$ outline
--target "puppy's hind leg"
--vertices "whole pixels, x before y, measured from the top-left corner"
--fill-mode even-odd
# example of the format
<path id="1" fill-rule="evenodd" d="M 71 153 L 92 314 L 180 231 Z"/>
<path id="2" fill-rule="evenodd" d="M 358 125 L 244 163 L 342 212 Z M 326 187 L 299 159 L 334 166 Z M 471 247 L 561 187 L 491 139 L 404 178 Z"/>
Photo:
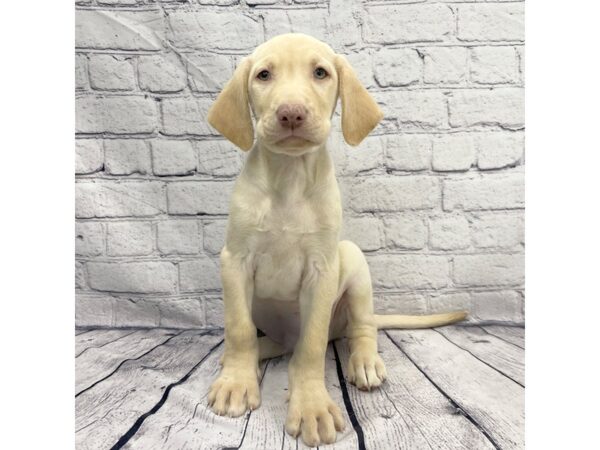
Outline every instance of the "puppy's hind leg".
<path id="1" fill-rule="evenodd" d="M 359 389 L 368 390 L 380 386 L 387 376 L 385 366 L 377 351 L 377 328 L 373 311 L 372 287 L 369 269 L 365 258 L 361 250 L 353 243 L 349 241 L 341 241 L 339 247 L 341 276 L 347 287 L 344 296 L 347 303 L 347 321 L 346 335 L 349 340 L 350 350 L 350 357 L 348 365 L 348 377 L 350 382 L 356 385 Z"/>

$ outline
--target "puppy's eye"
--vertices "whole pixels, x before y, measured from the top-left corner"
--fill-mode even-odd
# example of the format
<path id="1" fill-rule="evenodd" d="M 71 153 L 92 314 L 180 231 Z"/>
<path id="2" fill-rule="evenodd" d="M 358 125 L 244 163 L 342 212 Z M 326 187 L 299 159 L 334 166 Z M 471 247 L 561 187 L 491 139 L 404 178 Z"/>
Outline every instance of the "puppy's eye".
<path id="1" fill-rule="evenodd" d="M 327 77 L 328 76 L 328 72 L 324 69 L 321 67 L 319 67 L 314 70 L 314 77 L 318 79 L 323 79 Z"/>
<path id="2" fill-rule="evenodd" d="M 266 81 L 270 79 L 271 77 L 271 75 L 269 71 L 267 70 L 262 70 L 262 71 L 258 73 L 256 78 L 262 81 Z"/>

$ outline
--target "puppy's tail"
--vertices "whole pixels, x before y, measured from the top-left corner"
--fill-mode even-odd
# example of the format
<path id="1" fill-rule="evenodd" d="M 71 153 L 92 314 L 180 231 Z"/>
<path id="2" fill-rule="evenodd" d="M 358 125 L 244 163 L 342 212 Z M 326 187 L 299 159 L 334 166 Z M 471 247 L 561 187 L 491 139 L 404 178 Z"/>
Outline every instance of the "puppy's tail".
<path id="1" fill-rule="evenodd" d="M 453 312 L 428 315 L 375 315 L 375 323 L 378 329 L 407 329 L 432 328 L 449 324 L 464 320 L 467 317 L 468 313 L 464 311 L 460 311 L 458 312 Z"/>

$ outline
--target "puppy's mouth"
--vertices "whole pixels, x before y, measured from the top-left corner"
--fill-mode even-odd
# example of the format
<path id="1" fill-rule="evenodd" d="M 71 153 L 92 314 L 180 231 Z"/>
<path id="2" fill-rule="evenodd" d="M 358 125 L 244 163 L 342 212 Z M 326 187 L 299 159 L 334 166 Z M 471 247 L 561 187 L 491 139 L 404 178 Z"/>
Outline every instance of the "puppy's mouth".
<path id="1" fill-rule="evenodd" d="M 300 130 L 296 129 L 293 129 L 281 134 L 275 139 L 275 143 L 279 145 L 292 146 L 298 146 L 313 145 L 317 142 L 312 138 L 308 136 Z"/>

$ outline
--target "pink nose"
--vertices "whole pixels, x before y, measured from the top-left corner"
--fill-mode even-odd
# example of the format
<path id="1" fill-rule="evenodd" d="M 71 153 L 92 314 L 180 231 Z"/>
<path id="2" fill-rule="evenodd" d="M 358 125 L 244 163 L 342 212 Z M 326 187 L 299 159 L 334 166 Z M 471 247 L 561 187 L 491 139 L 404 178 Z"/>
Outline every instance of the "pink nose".
<path id="1" fill-rule="evenodd" d="M 301 126 L 304 122 L 306 118 L 307 114 L 307 110 L 303 105 L 297 104 L 283 104 L 279 106 L 276 112 L 277 118 L 280 125 L 285 128 L 296 128 Z"/>

